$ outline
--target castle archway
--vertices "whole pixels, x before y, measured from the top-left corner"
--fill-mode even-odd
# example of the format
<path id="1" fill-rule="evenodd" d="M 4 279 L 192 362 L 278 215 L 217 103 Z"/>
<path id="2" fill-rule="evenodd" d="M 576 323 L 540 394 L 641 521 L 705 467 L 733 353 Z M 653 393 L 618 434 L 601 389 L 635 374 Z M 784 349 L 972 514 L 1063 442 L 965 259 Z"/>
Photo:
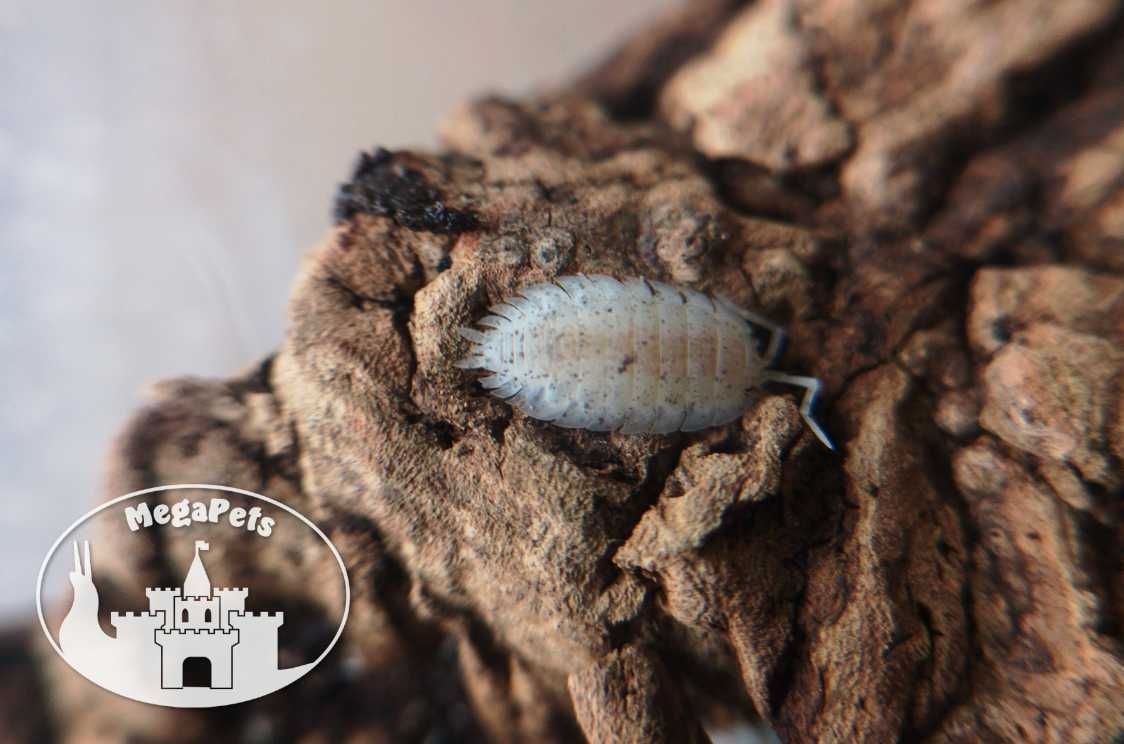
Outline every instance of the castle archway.
<path id="1" fill-rule="evenodd" d="M 210 659 L 203 657 L 187 657 L 183 659 L 182 670 L 182 681 L 183 687 L 203 687 L 210 688 L 212 684 L 212 668 Z"/>

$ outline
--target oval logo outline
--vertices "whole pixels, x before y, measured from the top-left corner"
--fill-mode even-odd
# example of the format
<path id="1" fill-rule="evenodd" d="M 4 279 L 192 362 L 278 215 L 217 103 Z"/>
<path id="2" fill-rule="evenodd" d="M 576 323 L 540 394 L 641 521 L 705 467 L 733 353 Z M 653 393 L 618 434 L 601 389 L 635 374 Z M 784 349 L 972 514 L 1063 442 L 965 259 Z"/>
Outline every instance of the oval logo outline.
<path id="1" fill-rule="evenodd" d="M 316 523 L 289 505 L 265 495 L 237 487 L 214 484 L 169 484 L 142 489 L 125 494 L 100 504 L 77 519 L 54 541 L 46 555 L 37 576 L 35 597 L 37 614 L 40 626 L 55 653 L 74 671 L 100 688 L 124 698 L 147 704 L 181 708 L 198 708 L 223 707 L 256 699 L 277 691 L 295 682 L 316 668 L 334 648 L 341 638 L 349 617 L 351 598 L 350 579 L 341 555 L 336 547 Z M 179 491 L 181 490 L 202 490 L 224 492 L 262 501 L 280 509 L 295 517 L 313 532 L 328 548 L 338 567 L 343 582 L 344 600 L 339 625 L 331 640 L 316 659 L 304 665 L 301 674 L 271 689 L 247 696 L 216 703 L 195 703 L 188 701 L 178 703 L 144 700 L 106 686 L 73 664 L 49 629 L 44 611 L 43 587 L 49 565 L 66 539 L 86 522 L 114 505 L 150 494 Z"/>

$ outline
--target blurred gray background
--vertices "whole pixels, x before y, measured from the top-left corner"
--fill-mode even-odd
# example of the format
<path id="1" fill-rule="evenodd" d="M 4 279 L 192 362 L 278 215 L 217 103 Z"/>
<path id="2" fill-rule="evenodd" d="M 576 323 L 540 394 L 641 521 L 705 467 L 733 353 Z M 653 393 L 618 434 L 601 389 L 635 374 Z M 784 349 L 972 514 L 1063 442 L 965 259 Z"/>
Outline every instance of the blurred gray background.
<path id="1" fill-rule="evenodd" d="M 0 482 L 0 559 L 0 621 L 30 616 L 39 562 L 61 531 L 102 497 L 102 461 L 110 441 L 152 380 L 182 374 L 226 376 L 256 361 L 282 339 L 287 295 L 301 254 L 314 245 L 327 229 L 333 190 L 347 176 L 358 150 L 376 145 L 432 147 L 443 112 L 467 97 L 491 91 L 515 94 L 564 80 L 611 49 L 622 36 L 673 3 L 669 0 L 522 2 L 511 0 L 298 3 L 257 0 L 168 0 L 156 2 L 0 0 Z"/>

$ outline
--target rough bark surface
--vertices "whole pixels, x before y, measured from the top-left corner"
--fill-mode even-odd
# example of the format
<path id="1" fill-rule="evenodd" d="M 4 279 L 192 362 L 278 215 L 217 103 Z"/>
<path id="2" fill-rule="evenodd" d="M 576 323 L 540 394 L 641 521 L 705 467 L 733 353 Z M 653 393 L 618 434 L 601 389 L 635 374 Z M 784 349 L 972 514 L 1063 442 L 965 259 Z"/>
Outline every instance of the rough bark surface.
<path id="1" fill-rule="evenodd" d="M 571 88 L 525 101 L 487 99 L 460 107 L 444 124 L 442 153 L 370 152 L 336 199 L 337 224 L 309 257 L 290 302 L 291 326 L 282 348 L 261 366 L 231 381 L 174 381 L 134 418 L 117 445 L 108 496 L 163 483 L 213 481 L 271 494 L 318 520 L 345 556 L 356 596 L 344 644 L 311 676 L 263 701 L 207 712 L 154 709 L 99 692 L 36 645 L 46 697 L 22 688 L 37 716 L 14 733 L 31 742 L 45 726 L 67 741 L 190 741 L 222 735 L 245 741 L 503 741 L 694 742 L 733 719 L 763 717 L 784 742 L 1110 742 L 1124 733 L 1124 85 L 1124 14 L 1107 0 L 761 1 L 748 6 L 713 1 L 662 19 Z M 455 330 L 522 285 L 579 272 L 651 277 L 723 295 L 786 324 L 791 334 L 780 368 L 819 376 L 826 386 L 819 413 L 840 449 L 831 454 L 803 427 L 792 394 L 764 390 L 738 423 L 691 435 L 633 436 L 565 430 L 521 416 L 453 365 L 465 349 Z M 303 584 L 272 589 L 312 618 L 326 602 L 313 566 Z M 7 674 L 27 674 L 28 656 L 11 651 Z M 156 543 L 145 567 L 178 546 Z"/>

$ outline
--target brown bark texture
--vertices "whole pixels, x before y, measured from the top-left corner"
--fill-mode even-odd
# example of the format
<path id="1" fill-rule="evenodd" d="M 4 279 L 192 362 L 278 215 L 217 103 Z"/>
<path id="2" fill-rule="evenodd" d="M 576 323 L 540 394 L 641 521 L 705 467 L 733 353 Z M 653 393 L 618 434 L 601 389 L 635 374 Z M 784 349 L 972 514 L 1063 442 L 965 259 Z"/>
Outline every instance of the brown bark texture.
<path id="1" fill-rule="evenodd" d="M 314 673 L 273 696 L 228 709 L 181 711 L 144 706 L 99 691 L 53 658 L 45 643 L 6 636 L 6 670 L 35 684 L 3 684 L 16 739 L 83 741 L 300 741 L 696 742 L 735 720 L 763 718 L 784 742 L 1110 742 L 1124 735 L 1124 43 L 1124 12 L 1108 0 L 765 0 L 699 3 L 658 20 L 571 86 L 521 100 L 490 98 L 462 105 L 443 122 L 441 152 L 367 152 L 335 199 L 336 224 L 308 257 L 290 300 L 290 330 L 276 354 L 235 379 L 166 382 L 116 443 L 107 497 L 162 483 L 217 482 L 272 495 L 316 519 L 343 553 L 355 594 L 344 641 Z M 456 331 L 521 286 L 576 272 L 649 277 L 721 295 L 785 324 L 790 338 L 778 368 L 817 376 L 825 383 L 818 414 L 839 447 L 830 453 L 804 427 L 791 391 L 764 389 L 738 422 L 699 433 L 643 436 L 568 430 L 530 419 L 482 391 L 474 374 L 454 367 L 467 348 Z M 311 566 L 308 580 L 273 589 L 312 623 L 330 599 Z M 155 544 L 146 566 L 174 547 L 174 536 Z"/>

